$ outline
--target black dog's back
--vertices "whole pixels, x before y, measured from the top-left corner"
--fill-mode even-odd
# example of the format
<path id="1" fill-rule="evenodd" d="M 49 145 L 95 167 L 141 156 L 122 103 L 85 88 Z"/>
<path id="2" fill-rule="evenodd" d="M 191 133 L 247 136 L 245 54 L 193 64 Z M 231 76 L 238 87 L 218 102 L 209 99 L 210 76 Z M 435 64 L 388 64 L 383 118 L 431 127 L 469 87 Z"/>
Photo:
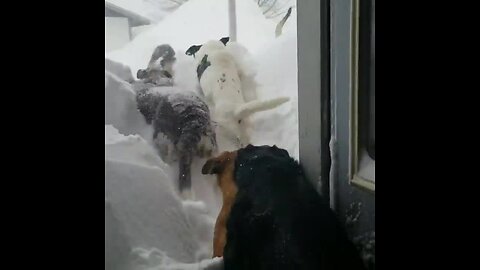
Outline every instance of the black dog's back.
<path id="1" fill-rule="evenodd" d="M 328 269 L 349 270 L 364 269 L 362 262 L 354 246 L 349 240 L 345 232 L 331 209 L 323 201 L 311 184 L 305 179 L 301 167 L 289 156 L 287 151 L 274 147 L 265 146 L 259 147 L 250 146 L 239 150 L 236 162 L 235 181 L 238 187 L 238 192 L 227 225 L 227 241 L 224 251 L 225 270 L 236 269 Z"/>

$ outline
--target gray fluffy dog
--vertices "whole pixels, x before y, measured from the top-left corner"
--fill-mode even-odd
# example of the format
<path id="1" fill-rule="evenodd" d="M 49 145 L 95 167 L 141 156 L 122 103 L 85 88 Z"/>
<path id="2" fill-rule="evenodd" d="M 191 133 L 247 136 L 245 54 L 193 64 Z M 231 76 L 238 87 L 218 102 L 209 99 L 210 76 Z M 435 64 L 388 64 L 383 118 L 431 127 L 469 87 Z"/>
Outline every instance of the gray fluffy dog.
<path id="1" fill-rule="evenodd" d="M 155 88 L 145 88 L 137 90 L 136 96 L 138 109 L 144 116 L 147 122 L 153 126 L 154 130 L 153 138 L 163 160 L 168 161 L 172 161 L 174 156 L 178 158 L 179 166 L 178 187 L 181 194 L 185 196 L 185 192 L 190 192 L 191 186 L 191 164 L 194 156 L 203 157 L 209 157 L 216 152 L 216 139 L 214 129 L 211 124 L 209 108 L 199 97 L 192 93 L 183 93 L 173 87 L 157 87 Z"/>

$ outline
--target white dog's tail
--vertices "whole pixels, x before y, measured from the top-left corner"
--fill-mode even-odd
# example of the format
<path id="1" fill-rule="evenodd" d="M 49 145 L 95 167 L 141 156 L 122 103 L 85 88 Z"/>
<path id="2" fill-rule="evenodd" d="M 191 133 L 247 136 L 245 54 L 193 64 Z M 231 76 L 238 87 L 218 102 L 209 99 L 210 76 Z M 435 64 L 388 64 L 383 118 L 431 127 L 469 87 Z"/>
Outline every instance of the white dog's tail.
<path id="1" fill-rule="evenodd" d="M 280 98 L 276 98 L 262 101 L 263 100 L 256 100 L 243 104 L 236 109 L 234 114 L 237 119 L 241 119 L 252 114 L 257 112 L 269 110 L 277 107 L 286 102 L 290 100 L 290 98 L 288 97 L 278 97 Z"/>

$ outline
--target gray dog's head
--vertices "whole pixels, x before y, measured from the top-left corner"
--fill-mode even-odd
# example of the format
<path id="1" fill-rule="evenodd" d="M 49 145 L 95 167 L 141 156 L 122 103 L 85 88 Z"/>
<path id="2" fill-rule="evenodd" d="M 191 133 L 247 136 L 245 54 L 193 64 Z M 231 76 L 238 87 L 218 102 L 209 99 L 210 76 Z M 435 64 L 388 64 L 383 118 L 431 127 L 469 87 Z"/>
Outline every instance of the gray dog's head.
<path id="1" fill-rule="evenodd" d="M 139 69 L 137 72 L 137 79 L 144 79 L 146 78 L 148 74 L 147 70 L 143 69 Z"/>

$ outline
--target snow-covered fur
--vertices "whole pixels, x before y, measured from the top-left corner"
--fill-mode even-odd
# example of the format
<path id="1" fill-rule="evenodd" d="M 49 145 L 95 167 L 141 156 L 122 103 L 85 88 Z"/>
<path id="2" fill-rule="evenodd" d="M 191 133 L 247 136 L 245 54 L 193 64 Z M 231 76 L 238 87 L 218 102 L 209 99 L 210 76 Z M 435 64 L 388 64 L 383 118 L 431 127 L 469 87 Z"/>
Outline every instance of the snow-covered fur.
<path id="1" fill-rule="evenodd" d="M 136 97 L 138 109 L 144 116 L 148 124 L 152 124 L 154 129 L 153 140 L 159 151 L 161 156 L 165 161 L 169 162 L 173 161 L 174 157 L 178 157 L 179 165 L 178 187 L 182 195 L 189 193 L 191 188 L 191 165 L 193 157 L 208 157 L 216 152 L 216 136 L 210 120 L 210 114 L 209 109 L 202 99 L 192 93 L 186 93 L 174 87 L 160 87 L 156 88 L 145 88 L 138 90 Z"/>
<path id="2" fill-rule="evenodd" d="M 253 76 L 246 71 L 245 65 L 237 62 L 231 51 L 235 51 L 234 46 L 241 46 L 237 44 L 225 46 L 222 41 L 211 40 L 201 46 L 197 45 L 191 47 L 187 52 L 194 56 L 197 68 L 197 74 L 202 91 L 205 95 L 205 99 L 211 110 L 213 120 L 217 122 L 219 126 L 219 134 L 221 133 L 235 142 L 234 149 L 220 149 L 223 150 L 233 150 L 237 148 L 242 147 L 250 143 L 249 129 L 250 123 L 249 116 L 256 112 L 268 110 L 276 107 L 288 101 L 289 97 L 282 97 L 264 101 L 256 100 L 256 93 L 245 89 L 242 80 L 244 78 L 250 78 L 250 86 L 252 86 Z M 237 58 L 241 58 L 241 53 L 246 54 L 246 48 L 245 51 L 239 51 Z"/>

